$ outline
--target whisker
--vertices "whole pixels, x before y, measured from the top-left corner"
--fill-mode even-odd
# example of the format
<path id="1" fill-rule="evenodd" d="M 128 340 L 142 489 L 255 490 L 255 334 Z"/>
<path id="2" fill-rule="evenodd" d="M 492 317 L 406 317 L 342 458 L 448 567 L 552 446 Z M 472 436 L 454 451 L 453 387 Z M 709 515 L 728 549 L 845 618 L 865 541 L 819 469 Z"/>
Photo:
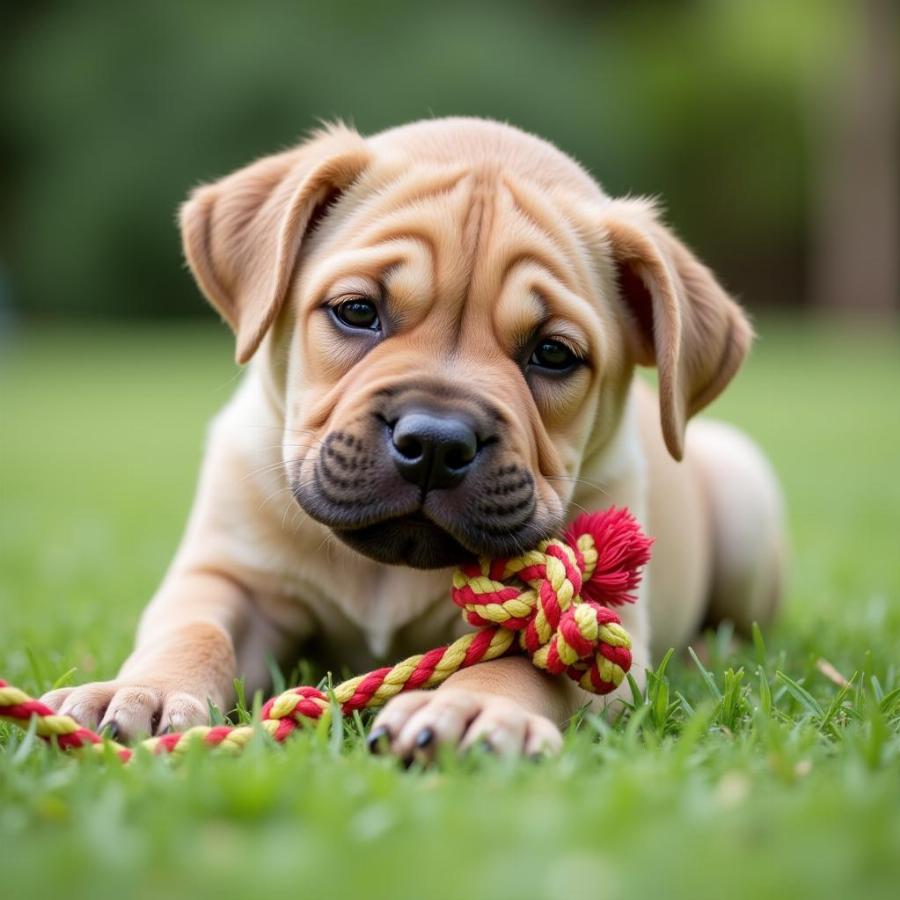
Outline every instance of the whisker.
<path id="1" fill-rule="evenodd" d="M 579 476 L 555 475 L 547 475 L 543 476 L 548 480 L 559 480 L 570 481 L 580 485 L 584 485 L 600 492 L 605 496 L 610 496 L 604 485 Z"/>
<path id="2" fill-rule="evenodd" d="M 282 460 L 276 461 L 278 462 L 267 463 L 249 470 L 242 476 L 242 480 L 245 481 L 253 477 L 275 471 L 282 468 L 286 469 L 286 463 Z"/>
<path id="3" fill-rule="evenodd" d="M 330 548 L 330 541 L 332 534 L 330 529 L 326 531 L 326 532 L 322 540 L 317 547 L 315 553 L 319 553 L 324 547 L 327 553 Z"/>
<path id="4" fill-rule="evenodd" d="M 299 519 L 290 523 L 290 528 L 296 531 L 310 515 L 295 502 L 289 502 L 285 510 L 282 515 L 281 526 L 283 530 L 287 527 L 285 521 L 289 510 L 293 510 L 293 515 L 295 518 L 299 515 Z"/>
<path id="5" fill-rule="evenodd" d="M 258 423 L 251 423 L 242 427 L 244 427 L 249 430 L 255 430 L 264 431 L 262 430 L 276 431 L 283 434 L 287 426 L 283 424 L 269 425 Z M 305 434 L 314 434 L 317 429 L 291 427 L 290 430 L 292 433 Z"/>
<path id="6" fill-rule="evenodd" d="M 281 486 L 261 500 L 257 508 L 258 512 L 263 510 L 269 502 L 271 502 L 276 497 L 284 493 L 290 493 L 293 499 L 293 492 L 291 487 L 288 485 L 286 486 Z"/>
<path id="7" fill-rule="evenodd" d="M 577 508 L 580 512 L 584 513 L 588 513 L 588 510 L 582 505 L 573 500 L 569 500 L 569 505 Z"/>
<path id="8" fill-rule="evenodd" d="M 275 461 L 265 463 L 249 470 L 242 476 L 242 481 L 255 476 L 280 469 L 284 469 L 286 475 L 290 475 L 288 469 L 300 460 L 305 461 L 310 460 L 314 462 L 318 459 L 319 454 L 307 454 L 302 457 L 298 457 L 291 460 L 285 460 L 281 458 Z M 303 449 L 308 449 L 301 445 L 283 445 Z"/>

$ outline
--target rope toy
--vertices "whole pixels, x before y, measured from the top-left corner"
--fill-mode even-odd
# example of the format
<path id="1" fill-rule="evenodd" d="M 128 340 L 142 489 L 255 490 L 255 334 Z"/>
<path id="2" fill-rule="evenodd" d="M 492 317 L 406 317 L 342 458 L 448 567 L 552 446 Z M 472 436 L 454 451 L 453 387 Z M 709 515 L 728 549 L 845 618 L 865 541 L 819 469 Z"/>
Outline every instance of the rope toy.
<path id="1" fill-rule="evenodd" d="M 457 568 L 452 578 L 451 597 L 469 623 L 479 629 L 451 643 L 340 683 L 328 693 L 311 686 L 294 687 L 268 700 L 262 707 L 258 725 L 199 726 L 146 739 L 138 745 L 154 753 L 180 754 L 196 742 L 238 753 L 260 726 L 277 742 L 285 741 L 296 729 L 329 716 L 335 705 L 342 715 L 381 705 L 400 692 L 437 687 L 458 670 L 514 652 L 524 653 L 536 667 L 554 675 L 567 675 L 587 691 L 604 695 L 618 687 L 631 665 L 631 640 L 611 607 L 633 602 L 643 566 L 649 561 L 651 544 L 627 509 L 612 509 L 579 516 L 560 539 L 550 539 L 518 557 L 484 560 Z M 0 679 L 0 717 L 25 729 L 33 722 L 37 734 L 65 749 L 110 746 L 125 763 L 133 757 L 135 750 L 97 734 Z"/>

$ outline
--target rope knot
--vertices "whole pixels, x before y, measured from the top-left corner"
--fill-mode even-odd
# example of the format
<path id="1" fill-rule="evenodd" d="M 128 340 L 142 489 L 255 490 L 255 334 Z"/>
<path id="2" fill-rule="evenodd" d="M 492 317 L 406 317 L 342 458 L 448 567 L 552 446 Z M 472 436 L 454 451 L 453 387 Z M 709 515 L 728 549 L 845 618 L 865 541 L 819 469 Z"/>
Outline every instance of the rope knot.
<path id="1" fill-rule="evenodd" d="M 631 665 L 631 640 L 611 606 L 634 602 L 642 566 L 648 562 L 652 543 L 626 509 L 612 509 L 579 516 L 561 538 L 545 540 L 536 549 L 508 559 L 484 559 L 455 571 L 450 594 L 470 624 L 480 628 L 499 627 L 517 633 L 519 648 L 528 655 L 535 666 L 552 674 L 566 674 L 585 689 L 602 695 L 618 687 Z"/>

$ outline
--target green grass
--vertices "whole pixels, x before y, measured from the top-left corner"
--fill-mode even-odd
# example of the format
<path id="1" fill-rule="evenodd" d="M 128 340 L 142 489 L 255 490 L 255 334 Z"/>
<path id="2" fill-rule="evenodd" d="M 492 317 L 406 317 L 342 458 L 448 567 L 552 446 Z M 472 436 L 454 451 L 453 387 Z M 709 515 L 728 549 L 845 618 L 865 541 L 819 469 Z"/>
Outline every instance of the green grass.
<path id="1" fill-rule="evenodd" d="M 900 478 L 900 346 L 895 337 L 814 329 L 807 323 L 764 323 L 756 354 L 715 411 L 756 434 L 783 476 L 789 502 L 794 559 L 788 605 L 779 626 L 756 642 L 734 649 L 726 632 L 706 638 L 705 672 L 689 656 L 672 658 L 627 718 L 611 727 L 589 717 L 569 731 L 563 756 L 541 764 L 510 764 L 484 756 L 443 762 L 436 771 L 409 771 L 365 752 L 353 722 L 346 731 L 304 735 L 280 749 L 259 741 L 240 759 L 192 756 L 179 765 L 144 757 L 127 769 L 104 759 L 74 760 L 0 725 L 0 893 L 12 897 L 218 896 L 253 891 L 314 898 L 607 897 L 894 897 L 900 874 Z M 206 420 L 236 383 L 229 342 L 213 327 L 102 329 L 27 331 L 0 358 L 0 674 L 36 694 L 57 683 L 110 677 L 129 647 L 137 616 L 172 554 L 191 499 Z M 816 666 L 824 658 L 853 682 L 843 691 Z"/>

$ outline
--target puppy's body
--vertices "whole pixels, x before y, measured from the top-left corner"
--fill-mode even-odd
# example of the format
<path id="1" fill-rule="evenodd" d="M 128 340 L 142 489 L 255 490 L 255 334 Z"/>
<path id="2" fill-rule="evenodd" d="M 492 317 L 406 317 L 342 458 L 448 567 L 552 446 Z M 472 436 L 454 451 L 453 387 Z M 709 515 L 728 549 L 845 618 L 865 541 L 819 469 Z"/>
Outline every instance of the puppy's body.
<path id="1" fill-rule="evenodd" d="M 451 639 L 465 628 L 447 598 L 448 566 L 463 554 L 513 552 L 554 531 L 572 510 L 628 505 L 656 539 L 655 556 L 637 604 L 622 609 L 640 678 L 654 651 L 686 643 L 707 616 L 730 617 L 742 625 L 769 619 L 777 600 L 781 537 L 778 489 L 762 457 L 743 437 L 721 426 L 684 423 L 724 387 L 745 354 L 751 334 L 742 315 L 700 263 L 657 222 L 647 203 L 609 200 L 583 170 L 548 144 L 505 126 L 474 120 L 445 120 L 405 126 L 367 140 L 337 128 L 289 153 L 264 160 L 195 195 L 183 216 L 187 254 L 201 287 L 237 332 L 239 360 L 252 360 L 241 388 L 213 425 L 196 502 L 183 544 L 162 587 L 143 617 L 136 650 L 116 681 L 54 693 L 47 700 L 86 721 L 114 721 L 121 732 L 182 727 L 205 717 L 206 699 L 227 707 L 234 675 L 265 688 L 267 654 L 284 657 L 310 644 L 333 666 L 358 671 Z M 529 752 L 558 743 L 557 723 L 590 698 L 511 657 L 459 673 L 435 693 L 399 696 L 378 718 L 397 752 L 408 753 L 420 737 L 464 744 L 488 735 L 499 750 Z M 657 364 L 660 399 L 632 378 L 638 363 Z"/>

